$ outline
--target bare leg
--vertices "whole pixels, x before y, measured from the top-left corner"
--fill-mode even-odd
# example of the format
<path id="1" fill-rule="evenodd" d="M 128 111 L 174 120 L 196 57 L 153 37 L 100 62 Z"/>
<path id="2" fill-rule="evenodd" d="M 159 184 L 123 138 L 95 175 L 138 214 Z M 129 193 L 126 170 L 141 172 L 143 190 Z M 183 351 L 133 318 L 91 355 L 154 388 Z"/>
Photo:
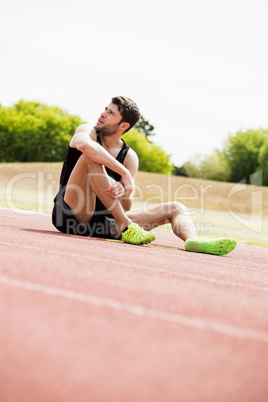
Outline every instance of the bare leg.
<path id="1" fill-rule="evenodd" d="M 151 206 L 145 209 L 135 209 L 131 211 L 127 212 L 128 217 L 134 222 L 141 226 L 146 230 L 151 230 L 161 225 L 171 223 L 173 231 L 180 238 L 185 241 L 189 238 L 192 238 L 197 236 L 194 225 L 191 218 L 188 210 L 183 204 L 176 202 L 169 202 Z"/>
<path id="2" fill-rule="evenodd" d="M 76 165 L 72 172 L 68 182 L 64 200 L 70 207 L 79 222 L 84 223 L 89 223 L 94 212 L 96 196 L 100 199 L 105 206 L 112 214 L 117 222 L 120 231 L 124 230 L 131 222 L 130 218 L 127 216 L 122 207 L 119 200 L 112 198 L 106 194 L 104 190 L 110 185 L 110 182 L 106 172 L 103 166 L 94 162 L 82 154 Z"/>
<path id="3" fill-rule="evenodd" d="M 185 241 L 185 247 L 187 251 L 199 252 L 217 255 L 224 255 L 231 252 L 236 246 L 236 241 L 232 239 L 206 239 L 201 237 L 197 237 L 196 231 L 188 210 L 184 205 L 177 202 L 171 202 L 151 206 L 145 209 L 139 209 L 133 210 L 127 213 L 130 219 L 144 228 L 144 229 L 149 230 L 164 224 L 171 223 L 173 231 L 180 238 Z"/>

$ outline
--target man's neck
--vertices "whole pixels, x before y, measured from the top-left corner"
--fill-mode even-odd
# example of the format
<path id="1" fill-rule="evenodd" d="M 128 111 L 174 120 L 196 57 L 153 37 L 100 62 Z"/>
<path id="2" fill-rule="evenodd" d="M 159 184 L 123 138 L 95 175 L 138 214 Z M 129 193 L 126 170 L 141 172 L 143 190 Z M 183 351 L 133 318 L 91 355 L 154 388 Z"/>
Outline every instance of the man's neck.
<path id="1" fill-rule="evenodd" d="M 107 149 L 112 148 L 119 146 L 121 146 L 122 142 L 121 137 L 122 136 L 118 134 L 114 134 L 110 136 L 105 136 L 100 133 L 99 134 L 101 141 L 102 145 Z"/>

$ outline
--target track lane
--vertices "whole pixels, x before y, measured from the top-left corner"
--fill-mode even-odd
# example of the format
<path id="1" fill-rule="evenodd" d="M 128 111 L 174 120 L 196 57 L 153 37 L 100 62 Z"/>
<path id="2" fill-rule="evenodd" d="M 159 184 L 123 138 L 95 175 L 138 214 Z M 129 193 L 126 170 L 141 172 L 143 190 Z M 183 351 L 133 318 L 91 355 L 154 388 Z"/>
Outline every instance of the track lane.
<path id="1" fill-rule="evenodd" d="M 183 250 L 183 244 L 175 236 L 159 235 L 156 241 L 161 245 L 177 246 L 178 250 L 133 246 L 58 234 L 52 227 L 47 216 L 18 216 L 8 211 L 1 211 L 3 225 L 0 236 L 0 315 L 2 324 L 0 328 L 1 359 L 5 364 L 0 376 L 0 387 L 5 402 L 39 400 L 78 401 L 195 401 L 265 401 L 268 391 L 266 378 L 268 350 L 266 340 L 268 330 L 267 277 L 267 249 L 241 246 L 228 256 L 218 257 L 189 253 Z"/>

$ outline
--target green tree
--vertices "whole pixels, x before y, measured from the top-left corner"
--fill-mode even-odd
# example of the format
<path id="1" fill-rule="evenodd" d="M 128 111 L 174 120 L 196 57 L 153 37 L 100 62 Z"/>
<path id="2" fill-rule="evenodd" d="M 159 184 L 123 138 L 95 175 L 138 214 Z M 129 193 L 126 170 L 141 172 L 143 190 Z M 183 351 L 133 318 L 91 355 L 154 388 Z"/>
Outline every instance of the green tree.
<path id="1" fill-rule="evenodd" d="M 145 119 L 142 115 L 139 121 L 135 126 L 138 130 L 140 132 L 145 134 L 147 138 L 155 135 L 154 131 L 153 133 L 155 127 L 151 124 L 150 124 L 148 120 L 145 120 Z"/>
<path id="2" fill-rule="evenodd" d="M 49 106 L 35 102 L 21 100 L 12 107 L 0 107 L 0 162 L 13 162 L 17 161 L 26 162 L 42 161 L 51 162 L 63 160 L 70 140 L 76 128 L 83 121 L 77 116 L 71 115 L 57 107 Z"/>
<path id="3" fill-rule="evenodd" d="M 167 174 L 173 170 L 173 165 L 170 161 L 170 156 L 159 146 L 148 141 L 144 133 L 139 132 L 137 128 L 135 128 L 124 134 L 123 138 L 128 145 L 136 152 L 138 156 L 140 161 L 139 170 L 144 171 L 151 172 L 155 172 Z"/>
<path id="4" fill-rule="evenodd" d="M 230 170 L 230 181 L 234 182 L 238 182 L 245 179 L 247 183 L 250 183 L 250 176 L 254 173 L 259 169 L 260 161 L 259 156 L 260 150 L 264 142 L 266 142 L 268 137 L 268 130 L 259 129 L 261 130 L 248 130 L 244 132 L 238 132 L 234 135 L 229 135 L 228 139 L 225 142 L 223 150 L 223 154 L 229 166 Z"/>
<path id="5" fill-rule="evenodd" d="M 200 178 L 210 180 L 224 181 L 228 181 L 230 176 L 230 170 L 226 160 L 225 159 L 223 154 L 216 150 L 213 154 L 204 156 L 200 154 L 196 155 L 191 161 L 186 162 L 183 166 L 184 171 L 187 176 L 196 178 Z"/>
<path id="6" fill-rule="evenodd" d="M 187 173 L 186 173 L 184 165 L 182 166 L 174 166 L 172 172 L 173 175 L 178 176 L 187 176 Z"/>
<path id="7" fill-rule="evenodd" d="M 221 152 L 217 151 L 216 152 L 212 154 L 205 157 L 202 161 L 200 165 L 200 170 L 202 177 L 203 178 L 208 180 L 227 181 L 229 180 L 230 176 L 230 169 L 226 160 L 224 156 Z"/>
<path id="8" fill-rule="evenodd" d="M 183 168 L 186 175 L 186 176 L 196 178 L 202 178 L 202 176 L 200 172 L 200 161 L 201 155 L 198 154 L 191 158 L 192 159 L 188 161 L 183 164 L 182 168 Z"/>
<path id="9" fill-rule="evenodd" d="M 262 172 L 262 177 L 263 185 L 268 186 L 268 138 L 266 138 L 260 150 L 259 155 L 259 168 Z"/>

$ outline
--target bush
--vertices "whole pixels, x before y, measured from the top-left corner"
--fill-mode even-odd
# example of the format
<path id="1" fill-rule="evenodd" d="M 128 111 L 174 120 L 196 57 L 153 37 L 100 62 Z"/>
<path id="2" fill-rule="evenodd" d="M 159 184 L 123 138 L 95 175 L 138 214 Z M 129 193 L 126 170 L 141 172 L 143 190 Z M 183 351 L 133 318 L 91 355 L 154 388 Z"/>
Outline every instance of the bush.
<path id="1" fill-rule="evenodd" d="M 212 155 L 205 156 L 197 155 L 190 161 L 186 162 L 183 166 L 184 171 L 187 176 L 212 180 L 237 182 L 244 181 L 250 185 L 251 176 L 255 173 L 261 170 L 263 178 L 263 184 L 268 186 L 268 130 L 258 129 L 260 130 L 248 130 L 244 132 L 238 132 L 234 135 L 229 135 L 224 143 L 224 147 L 222 152 L 216 150 Z"/>
<path id="2" fill-rule="evenodd" d="M 184 165 L 182 166 L 174 166 L 172 172 L 173 175 L 178 176 L 182 176 L 187 177 L 186 171 Z"/>
<path id="3" fill-rule="evenodd" d="M 127 132 L 123 137 L 124 141 L 136 152 L 138 156 L 140 161 L 139 170 L 143 171 L 152 172 L 162 173 L 166 174 L 170 173 L 173 169 L 173 165 L 170 161 L 170 157 L 161 147 L 154 144 L 148 141 L 145 134 L 141 133 L 135 128 Z"/>
<path id="4" fill-rule="evenodd" d="M 262 146 L 268 139 L 268 130 L 249 130 L 245 132 L 239 132 L 232 136 L 231 134 L 225 142 L 223 152 L 224 156 L 229 166 L 230 170 L 230 181 L 239 182 L 245 179 L 246 183 L 250 183 L 250 176 L 258 170 L 259 170 L 260 160 L 259 154 Z"/>
<path id="5" fill-rule="evenodd" d="M 260 149 L 259 156 L 259 169 L 262 170 L 262 175 L 263 185 L 268 186 L 268 138 L 267 138 Z"/>
<path id="6" fill-rule="evenodd" d="M 77 126 L 83 122 L 78 116 L 70 115 L 59 108 L 35 102 L 21 100 L 12 107 L 0 107 L 0 141 L 1 145 L 0 152 L 0 162 L 32 162 L 36 161 L 43 162 L 54 162 L 63 160 L 70 140 Z"/>
<path id="7" fill-rule="evenodd" d="M 228 165 L 225 159 L 223 154 L 217 151 L 211 155 L 201 156 L 203 155 L 196 155 L 194 159 L 191 161 L 186 162 L 183 166 L 185 172 L 187 176 L 196 178 L 200 178 L 210 180 L 224 181 L 228 181 L 230 176 L 230 170 Z"/>

